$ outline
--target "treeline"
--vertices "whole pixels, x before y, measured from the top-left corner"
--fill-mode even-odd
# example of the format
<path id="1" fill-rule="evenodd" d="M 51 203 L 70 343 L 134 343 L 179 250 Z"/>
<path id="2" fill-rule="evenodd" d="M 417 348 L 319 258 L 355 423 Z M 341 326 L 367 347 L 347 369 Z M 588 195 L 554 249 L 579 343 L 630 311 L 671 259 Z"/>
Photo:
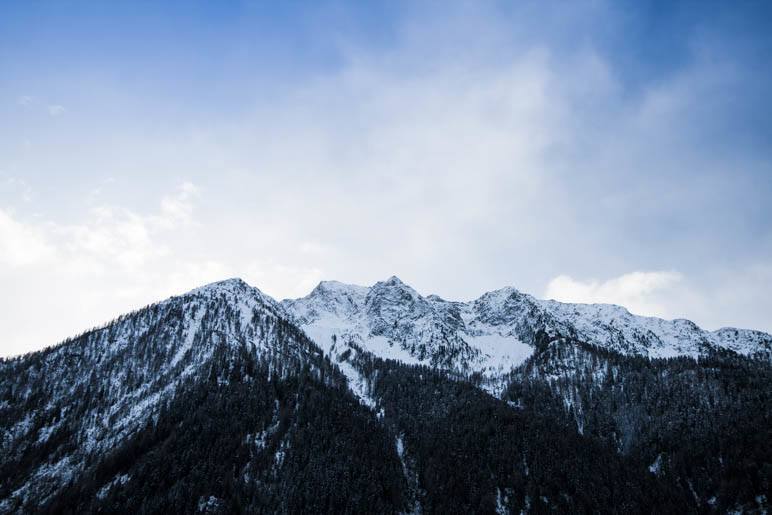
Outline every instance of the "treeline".
<path id="1" fill-rule="evenodd" d="M 365 377 L 392 433 L 402 436 L 417 479 L 416 497 L 427 512 L 445 512 L 456 506 L 472 512 L 488 512 L 503 505 L 510 511 L 608 512 L 627 511 L 703 512 L 764 510 L 769 499 L 772 462 L 772 422 L 770 403 L 772 371 L 767 363 L 725 351 L 697 359 L 686 357 L 653 360 L 626 356 L 569 339 L 538 339 L 537 351 L 529 361 L 510 376 L 503 403 L 458 377 L 431 368 L 378 359 L 352 344 L 348 359 Z"/>
<path id="2" fill-rule="evenodd" d="M 546 345 L 513 377 L 504 399 L 534 409 L 557 403 L 584 435 L 600 441 L 692 499 L 697 510 L 723 511 L 764 509 L 770 497 L 772 481 L 772 369 L 766 361 L 746 358 L 729 351 L 719 351 L 697 359 L 686 357 L 655 359 L 626 356 L 571 340 L 559 339 Z"/>
<path id="3" fill-rule="evenodd" d="M 360 354 L 355 361 L 370 380 L 373 394 L 378 400 L 378 408 L 384 410 L 384 421 L 391 431 L 403 438 L 409 462 L 418 481 L 417 500 L 425 513 L 493 513 L 501 509 L 514 513 L 555 511 L 567 513 L 616 511 L 620 512 L 665 511 L 670 508 L 688 511 L 690 503 L 683 495 L 601 442 L 579 435 L 572 420 L 566 416 L 555 397 L 548 399 L 549 406 L 516 408 L 487 394 L 466 382 L 451 379 L 444 373 L 428 367 L 409 366 Z"/>

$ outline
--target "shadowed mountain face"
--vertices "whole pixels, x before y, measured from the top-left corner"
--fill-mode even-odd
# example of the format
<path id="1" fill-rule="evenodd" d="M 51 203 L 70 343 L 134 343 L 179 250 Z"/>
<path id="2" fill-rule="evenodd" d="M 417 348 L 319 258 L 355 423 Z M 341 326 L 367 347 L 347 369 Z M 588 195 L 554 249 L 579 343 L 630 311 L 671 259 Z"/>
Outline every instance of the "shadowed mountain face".
<path id="1" fill-rule="evenodd" d="M 617 306 L 565 304 L 537 299 L 508 287 L 468 302 L 455 302 L 420 294 L 394 276 L 369 288 L 324 281 L 306 297 L 279 303 L 238 279 L 215 283 L 147 307 L 46 350 L 0 362 L 0 512 L 176 512 L 436 512 L 717 511 L 766 509 L 772 477 L 772 415 L 770 409 L 772 336 L 740 328 L 707 332 L 688 321 L 638 317 Z"/>

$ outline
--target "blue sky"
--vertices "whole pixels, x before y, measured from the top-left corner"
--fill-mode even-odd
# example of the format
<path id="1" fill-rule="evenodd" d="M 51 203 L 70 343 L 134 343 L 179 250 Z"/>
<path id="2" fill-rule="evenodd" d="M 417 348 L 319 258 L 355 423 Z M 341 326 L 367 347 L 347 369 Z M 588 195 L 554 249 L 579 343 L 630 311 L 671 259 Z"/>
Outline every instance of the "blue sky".
<path id="1" fill-rule="evenodd" d="M 0 8 L 0 271 L 0 323 L 8 335 L 0 354 L 7 355 L 45 346 L 127 310 L 215 279 L 237 275 L 276 297 L 305 295 L 321 278 L 366 284 L 396 274 L 423 292 L 464 300 L 505 285 L 560 300 L 620 303 L 639 314 L 689 318 L 710 329 L 731 325 L 772 330 L 772 101 L 770 8 L 766 2 L 590 2 L 67 2 L 4 2 Z"/>

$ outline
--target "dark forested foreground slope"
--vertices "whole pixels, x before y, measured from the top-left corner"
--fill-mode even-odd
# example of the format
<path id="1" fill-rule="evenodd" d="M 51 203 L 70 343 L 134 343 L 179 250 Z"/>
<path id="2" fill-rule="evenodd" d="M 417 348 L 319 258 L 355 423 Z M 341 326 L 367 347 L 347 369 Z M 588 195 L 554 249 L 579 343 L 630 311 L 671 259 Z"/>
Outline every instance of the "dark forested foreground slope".
<path id="1" fill-rule="evenodd" d="M 349 292 L 325 293 L 325 305 L 346 306 L 346 317 L 374 321 L 376 329 L 352 331 L 350 327 L 326 326 L 309 340 L 296 308 L 277 303 L 239 280 L 214 284 L 135 312 L 48 350 L 0 362 L 0 513 L 642 513 L 766 512 L 772 493 L 772 368 L 769 361 L 769 340 L 761 333 L 727 333 L 732 345 L 721 346 L 690 327 L 702 340 L 682 344 L 701 351 L 662 359 L 622 350 L 648 345 L 651 337 L 632 327 L 633 344 L 605 318 L 613 335 L 592 340 L 592 322 L 571 318 L 570 325 L 534 308 L 528 299 L 507 297 L 497 312 L 481 302 L 479 322 L 453 314 L 454 307 L 403 293 L 401 283 L 371 299 L 361 292 L 364 309 L 358 312 Z M 464 363 L 489 360 L 485 348 L 494 333 L 503 346 L 510 338 L 530 353 L 503 369 L 463 367 L 447 356 L 464 356 Z M 419 361 L 387 359 L 396 352 L 422 354 Z M 301 314 L 324 320 L 317 305 Z"/>

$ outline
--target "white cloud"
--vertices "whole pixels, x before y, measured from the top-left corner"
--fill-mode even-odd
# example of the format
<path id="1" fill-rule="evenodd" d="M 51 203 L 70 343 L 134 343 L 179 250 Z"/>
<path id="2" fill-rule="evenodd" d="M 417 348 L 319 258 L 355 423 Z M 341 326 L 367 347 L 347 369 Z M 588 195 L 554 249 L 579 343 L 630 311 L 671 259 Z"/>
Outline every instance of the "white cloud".
<path id="1" fill-rule="evenodd" d="M 66 111 L 65 107 L 60 105 L 49 105 L 48 107 L 48 111 L 49 115 L 53 117 L 57 117 L 63 115 Z"/>
<path id="2" fill-rule="evenodd" d="M 173 228 L 179 224 L 185 224 L 190 222 L 192 218 L 193 206 L 193 201 L 200 193 L 198 188 L 190 182 L 184 182 L 174 194 L 165 196 L 161 199 L 161 212 L 159 216 L 154 219 L 155 223 L 164 228 L 169 229 Z"/>
<path id="3" fill-rule="evenodd" d="M 313 77 L 284 84 L 269 95 L 242 90 L 245 108 L 216 115 L 191 103 L 181 117 L 153 107 L 166 98 L 136 98 L 119 83 L 110 93 L 128 101 L 122 103 L 95 87 L 93 106 L 110 106 L 118 117 L 106 121 L 99 107 L 90 128 L 57 133 L 52 142 L 43 131 L 29 132 L 35 149 L 0 165 L 39 177 L 67 177 L 67 181 L 51 181 L 55 195 L 36 185 L 35 200 L 50 210 L 52 222 L 14 225 L 13 233 L 38 235 L 59 261 L 18 283 L 0 273 L 0 289 L 20 292 L 33 312 L 42 297 L 58 300 L 49 310 L 64 310 L 55 336 L 71 335 L 70 319 L 87 326 L 132 307 L 221 277 L 240 276 L 275 297 L 304 295 L 322 278 L 369 284 L 395 273 L 423 292 L 464 300 L 508 283 L 535 294 L 560 270 L 581 270 L 582 276 L 553 278 L 548 294 L 568 300 L 617 302 L 639 313 L 687 317 L 711 327 L 728 323 L 770 329 L 772 274 L 744 271 L 750 260 L 769 262 L 769 230 L 759 228 L 767 209 L 765 182 L 741 175 L 749 163 L 745 158 L 714 159 L 711 145 L 692 145 L 695 129 L 695 113 L 731 92 L 716 78 L 741 76 L 720 66 L 722 58 L 688 61 L 676 74 L 665 74 L 642 89 L 630 88 L 606 49 L 592 47 L 593 38 L 574 37 L 588 19 L 592 29 L 607 22 L 604 2 L 554 12 L 558 25 L 544 32 L 531 16 L 488 17 L 471 5 L 454 14 L 434 10 L 397 28 L 389 45 L 372 48 L 346 47 L 337 66 L 314 71 Z M 61 221 L 54 196 L 76 198 L 102 174 L 116 176 L 129 197 L 154 189 L 168 176 L 188 176 L 194 182 L 162 197 L 157 207 L 139 210 L 110 203 L 110 187 L 85 195 L 90 211 L 76 221 Z M 31 348 L 55 339 L 34 337 L 35 322 L 19 323 L 14 333 Z M 688 278 L 669 272 L 641 272 L 608 279 L 605 270 L 657 270 L 666 267 L 689 272 Z M 8 140 L 25 136 L 10 125 Z M 11 306 L 14 316 L 23 318 L 21 307 Z M 81 307 L 68 305 L 74 292 Z M 752 240 L 735 235 L 753 230 Z M 708 269 L 724 266 L 719 275 Z"/>
<path id="4" fill-rule="evenodd" d="M 167 255 L 170 251 L 160 236 L 192 221 L 195 196 L 199 193 L 197 187 L 189 182 L 184 182 L 175 193 L 162 197 L 158 213 L 143 215 L 119 206 L 99 205 L 90 209 L 88 219 L 78 224 L 48 224 L 50 237 L 58 241 L 58 245 L 71 256 L 80 259 L 91 258 L 107 266 L 131 269 L 142 266 L 151 259 Z"/>
<path id="5" fill-rule="evenodd" d="M 156 213 L 140 214 L 121 206 L 103 205 L 91 208 L 81 222 L 67 224 L 37 220 L 21 221 L 9 211 L 0 209 L 0 283 L 4 291 L 14 294 L 0 296 L 1 325 L 6 331 L 0 346 L 0 355 L 10 355 L 43 347 L 130 310 L 231 274 L 227 266 L 214 260 L 188 256 L 179 246 L 180 231 L 193 220 L 193 200 L 197 190 L 193 184 L 185 182 L 175 193 L 163 197 Z"/>
<path id="6" fill-rule="evenodd" d="M 264 292 L 278 299 L 295 298 L 307 295 L 324 277 L 322 272 L 319 268 L 311 267 L 290 266 L 268 260 L 255 261 L 242 268 L 243 273 L 242 278 L 252 285 L 256 286 Z"/>
<path id="7" fill-rule="evenodd" d="M 33 101 L 33 97 L 26 95 L 22 95 L 24 96 L 20 96 L 17 100 L 17 103 L 22 106 L 26 106 L 30 105 Z"/>
<path id="8" fill-rule="evenodd" d="M 9 267 L 22 267 L 37 264 L 51 259 L 55 254 L 55 249 L 47 240 L 43 231 L 33 225 L 25 224 L 14 219 L 10 213 L 0 209 L 0 263 Z"/>
<path id="9" fill-rule="evenodd" d="M 324 245 L 314 241 L 305 241 L 300 243 L 299 251 L 302 253 L 311 255 L 316 256 L 323 256 L 331 251 Z"/>
<path id="10" fill-rule="evenodd" d="M 104 262 L 109 266 L 117 266 L 128 268 L 140 266 L 152 256 L 163 254 L 163 246 L 153 240 L 148 219 L 123 208 L 107 206 L 99 206 L 90 211 L 91 218 L 84 223 L 75 225 L 54 225 L 54 232 L 62 239 L 62 245 L 70 255 L 81 258 L 90 257 Z"/>
<path id="11" fill-rule="evenodd" d="M 605 280 L 590 279 L 580 280 L 564 275 L 553 278 L 545 288 L 544 297 L 566 302 L 593 303 L 610 303 L 624 306 L 634 314 L 667 318 L 688 318 L 709 331 L 724 327 L 742 327 L 772 332 L 768 319 L 769 286 L 772 282 L 772 267 L 767 262 L 753 265 L 718 269 L 713 269 L 706 279 L 698 280 L 674 271 L 657 271 L 633 272 Z"/>
<path id="12" fill-rule="evenodd" d="M 672 271 L 637 271 L 606 280 L 578 280 L 566 275 L 559 275 L 548 282 L 544 295 L 548 298 L 564 302 L 581 303 L 605 303 L 621 305 L 636 314 L 649 316 L 672 317 L 673 315 L 664 299 L 668 295 L 672 295 L 674 290 L 682 280 L 682 274 Z"/>

